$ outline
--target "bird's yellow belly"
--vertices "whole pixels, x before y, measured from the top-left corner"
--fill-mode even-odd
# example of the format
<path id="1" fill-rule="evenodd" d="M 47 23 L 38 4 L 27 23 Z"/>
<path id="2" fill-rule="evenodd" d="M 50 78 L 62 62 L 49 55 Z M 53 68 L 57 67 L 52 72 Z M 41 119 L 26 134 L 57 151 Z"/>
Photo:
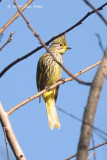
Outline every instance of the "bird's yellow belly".
<path id="1" fill-rule="evenodd" d="M 49 102 L 50 104 L 53 98 L 54 100 L 56 89 L 56 88 L 53 89 L 44 93 L 43 96 L 44 100 Z"/>
<path id="2" fill-rule="evenodd" d="M 47 79 L 45 81 L 45 86 L 50 86 L 57 82 L 60 78 L 61 80 L 61 75 L 62 71 L 61 67 L 57 64 L 55 68 L 53 70 L 49 69 L 51 70 L 47 72 Z"/>

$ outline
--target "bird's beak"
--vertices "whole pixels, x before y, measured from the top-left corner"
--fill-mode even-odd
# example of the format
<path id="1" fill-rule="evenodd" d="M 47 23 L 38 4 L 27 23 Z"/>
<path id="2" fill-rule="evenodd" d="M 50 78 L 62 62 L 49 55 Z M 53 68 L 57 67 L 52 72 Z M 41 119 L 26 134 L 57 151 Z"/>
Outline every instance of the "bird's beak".
<path id="1" fill-rule="evenodd" d="M 71 47 L 67 47 L 67 49 L 73 49 Z"/>

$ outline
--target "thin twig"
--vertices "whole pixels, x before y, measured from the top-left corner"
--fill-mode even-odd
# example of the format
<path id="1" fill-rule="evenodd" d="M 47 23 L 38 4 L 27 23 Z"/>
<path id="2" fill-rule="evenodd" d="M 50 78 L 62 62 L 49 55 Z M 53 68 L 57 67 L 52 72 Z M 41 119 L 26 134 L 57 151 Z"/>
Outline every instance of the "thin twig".
<path id="1" fill-rule="evenodd" d="M 83 122 L 87 122 L 87 124 L 85 123 L 83 123 L 81 129 L 81 133 L 79 142 L 78 147 L 78 151 L 77 160 L 86 160 L 87 158 L 88 151 L 88 147 L 90 142 L 90 138 L 92 134 L 92 127 L 90 126 L 93 126 L 96 110 L 98 102 L 103 85 L 105 79 L 107 75 L 107 48 L 105 51 L 105 54 L 99 67 L 97 71 L 91 86 L 89 95 L 86 107 L 85 108 L 83 119 Z M 91 125 L 86 125 L 89 124 Z"/>
<path id="2" fill-rule="evenodd" d="M 102 143 L 92 148 L 88 149 L 88 151 L 90 151 L 102 146 L 106 144 L 107 144 L 107 142 L 103 142 L 105 143 Z M 64 160 L 69 160 L 77 156 L 78 153 L 77 153 L 72 156 Z"/>
<path id="3" fill-rule="evenodd" d="M 12 114 L 12 113 L 27 103 L 38 97 L 44 93 L 48 90 L 50 90 L 66 82 L 71 81 L 74 79 L 71 77 L 63 80 L 61 80 L 59 81 L 53 85 L 48 88 L 49 89 L 46 88 L 43 90 L 34 95 L 23 101 L 9 110 L 7 113 L 8 113 L 8 115 Z M 75 77 L 76 77 L 82 74 L 96 66 L 100 64 L 102 62 L 100 61 L 96 63 L 81 71 L 76 74 L 75 73 Z"/>
<path id="4" fill-rule="evenodd" d="M 0 34 L 0 43 L 3 36 L 3 34 L 4 33 Z"/>
<path id="5" fill-rule="evenodd" d="M 91 160 L 90 159 L 94 154 L 95 156 L 95 151 L 93 152 L 92 153 L 88 158 L 87 160 Z"/>
<path id="6" fill-rule="evenodd" d="M 91 138 L 92 136 L 92 146 L 95 147 L 94 137 L 93 132 Z M 94 160 L 96 160 L 96 154 L 94 154 Z M 94 151 L 95 153 L 95 148 Z"/>
<path id="7" fill-rule="evenodd" d="M 95 7 L 87 0 L 83 0 L 86 4 L 94 10 L 96 10 L 96 13 L 102 20 L 107 26 L 107 21 L 102 14 L 98 12 L 99 11 L 95 9 Z"/>
<path id="8" fill-rule="evenodd" d="M 99 42 L 99 45 L 104 55 L 104 48 L 102 43 L 101 38 L 99 34 L 96 34 L 97 37 Z"/>
<path id="9" fill-rule="evenodd" d="M 107 7 L 107 3 L 104 3 L 103 5 L 96 9 L 90 12 L 89 12 L 81 19 L 75 24 L 63 32 L 59 34 L 58 35 L 53 37 L 46 43 L 47 45 L 55 39 L 67 33 L 78 26 L 82 24 L 84 20 L 88 18 L 88 17 L 94 13 L 96 13 L 96 11 L 104 10 L 103 9 L 106 5 Z"/>
<path id="10" fill-rule="evenodd" d="M 68 112 L 61 108 L 57 106 L 56 106 L 59 111 L 68 116 L 73 118 L 74 119 L 80 122 L 82 122 L 82 121 L 83 120 L 79 118 Z M 94 126 L 90 126 L 94 129 L 94 132 L 100 137 L 102 137 L 101 133 L 102 134 L 107 137 L 107 133 L 100 129 L 100 128 Z M 83 123 L 87 124 L 87 122 L 84 122 Z M 100 133 L 100 135 L 97 134 Z M 104 138 L 105 142 L 107 139 L 105 140 Z M 88 125 L 90 125 L 89 123 Z M 94 146 L 93 145 L 93 147 L 94 147 Z"/>
<path id="11" fill-rule="evenodd" d="M 21 14 L 18 12 L 4 25 L 0 30 L 0 34 L 2 34 L 4 31 L 5 30 L 9 27 L 10 23 L 11 25 L 13 21 L 17 18 L 19 18 L 17 17 Z M 28 2 L 22 7 L 21 8 L 22 13 L 34 0 L 28 0 Z"/>
<path id="12" fill-rule="evenodd" d="M 44 44 L 48 45 L 55 39 L 61 36 L 61 35 L 65 34 L 75 28 L 81 24 L 82 24 L 83 21 L 91 15 L 96 12 L 96 10 L 98 11 L 103 9 L 107 4 L 106 2 L 105 4 L 104 4 L 98 8 L 97 9 L 87 13 L 84 17 L 75 24 L 63 32 L 59 34 L 58 35 L 53 37 Z M 0 78 L 10 69 L 15 65 L 25 59 L 32 55 L 39 50 L 43 48 L 43 46 L 38 46 L 37 48 L 25 55 L 17 59 L 11 63 L 0 72 Z M 18 13 L 19 15 L 19 12 Z"/>
<path id="13" fill-rule="evenodd" d="M 12 32 L 9 37 L 5 44 L 0 48 L 0 52 L 12 39 L 12 35 L 13 36 L 15 32 Z"/>
<path id="14" fill-rule="evenodd" d="M 3 128 L 5 139 L 6 148 L 7 154 L 7 160 L 9 160 L 9 155 L 8 146 L 6 133 L 6 131 L 7 133 L 6 128 Z"/>
<path id="15" fill-rule="evenodd" d="M 96 135 L 100 137 L 103 141 L 107 141 L 107 133 L 102 130 L 101 130 L 97 128 L 94 130 L 94 131 Z M 103 134 L 103 135 L 102 136 L 102 134 Z"/>
<path id="16" fill-rule="evenodd" d="M 106 144 L 107 144 L 107 142 L 103 142 L 105 143 L 102 143 L 96 146 L 89 149 L 88 151 L 90 151 L 102 146 Z"/>

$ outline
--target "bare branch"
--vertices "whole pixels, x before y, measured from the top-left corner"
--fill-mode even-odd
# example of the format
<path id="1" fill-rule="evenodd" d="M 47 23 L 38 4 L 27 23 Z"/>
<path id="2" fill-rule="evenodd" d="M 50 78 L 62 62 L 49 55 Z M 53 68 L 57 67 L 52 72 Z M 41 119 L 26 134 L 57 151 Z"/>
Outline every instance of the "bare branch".
<path id="1" fill-rule="evenodd" d="M 88 151 L 90 151 L 102 146 L 106 144 L 107 144 L 107 142 L 103 142 L 105 143 L 102 143 L 96 146 L 89 149 Z"/>
<path id="2" fill-rule="evenodd" d="M 91 160 L 90 159 L 95 153 L 95 151 L 93 152 L 92 153 L 88 158 L 87 160 Z"/>
<path id="3" fill-rule="evenodd" d="M 103 142 L 105 143 L 102 143 L 94 147 L 89 149 L 88 151 L 90 151 L 102 146 L 106 144 L 107 144 L 107 142 Z M 77 153 L 72 156 L 64 160 L 69 160 L 77 156 L 78 153 Z"/>
<path id="4" fill-rule="evenodd" d="M 86 72 L 91 69 L 100 64 L 102 60 L 101 60 L 96 63 L 90 66 L 83 70 L 82 70 L 73 76 L 75 76 L 76 77 Z M 73 80 L 73 79 L 74 78 L 71 77 L 67 78 L 65 82 Z"/>
<path id="5" fill-rule="evenodd" d="M 12 35 L 13 36 L 15 32 L 12 32 L 9 37 L 5 44 L 0 48 L 0 52 L 12 39 Z"/>
<path id="6" fill-rule="evenodd" d="M 97 9 L 87 13 L 83 18 L 71 27 L 66 30 L 65 31 L 61 33 L 56 36 L 52 37 L 52 38 L 44 44 L 48 45 L 55 39 L 59 37 L 64 34 L 65 34 L 75 28 L 81 24 L 82 24 L 83 21 L 91 15 L 96 12 L 96 10 L 98 11 L 103 9 L 107 4 L 106 2 L 105 4 L 104 4 L 98 8 Z M 11 63 L 0 72 L 0 78 L 10 69 L 15 65 L 25 59 L 32 55 L 39 50 L 43 48 L 43 46 L 38 46 L 37 48 L 25 55 L 17 59 Z"/>
<path id="7" fill-rule="evenodd" d="M 95 147 L 95 144 L 93 132 L 91 137 L 92 141 L 92 146 Z M 96 152 L 94 155 L 94 160 L 96 160 Z M 95 148 L 93 151 L 95 152 Z"/>
<path id="8" fill-rule="evenodd" d="M 84 20 L 88 18 L 88 17 L 94 13 L 96 13 L 96 11 L 104 10 L 103 9 L 106 5 L 107 7 L 107 3 L 104 4 L 98 8 L 90 12 L 89 12 L 81 19 L 75 24 L 63 32 L 59 34 L 56 36 L 55 36 L 52 38 L 46 43 L 47 45 L 55 39 L 67 33 L 78 26 L 83 23 Z"/>
<path id="9" fill-rule="evenodd" d="M 13 131 L 9 120 L 8 113 L 5 112 L 3 108 L 1 102 L 0 104 L 0 121 L 2 125 L 3 128 L 5 128 L 6 136 L 13 152 L 16 158 L 16 159 L 21 160 L 26 160 L 25 156 L 21 149 L 17 140 Z"/>
<path id="10" fill-rule="evenodd" d="M 3 34 L 4 33 L 0 34 L 0 43 L 3 36 Z"/>
<path id="11" fill-rule="evenodd" d="M 44 93 L 48 90 L 48 91 L 66 82 L 71 81 L 74 79 L 71 77 L 63 80 L 61 80 L 59 81 L 53 85 L 48 88 L 45 89 L 32 96 L 25 100 L 20 103 L 12 108 L 7 112 L 9 116 L 11 114 L 18 109 L 27 103 L 38 97 Z M 81 71 L 74 75 L 76 77 L 82 74 L 96 66 L 102 62 L 100 61 L 96 63 Z"/>
<path id="12" fill-rule="evenodd" d="M 2 34 L 3 33 L 5 29 L 7 29 L 10 24 L 12 24 L 13 21 L 17 18 L 19 18 L 17 17 L 21 14 L 18 12 L 4 25 L 0 30 L 0 34 Z M 28 1 L 21 9 L 22 13 L 34 0 L 28 0 Z"/>
<path id="13" fill-rule="evenodd" d="M 73 118 L 73 119 L 77 120 L 77 121 L 82 122 L 82 119 L 79 118 L 74 115 L 66 111 L 67 111 L 57 106 L 56 106 L 59 111 L 66 115 Z M 94 126 L 91 127 L 93 128 L 94 131 L 97 135 L 102 138 L 103 137 L 102 135 L 103 135 L 107 137 L 107 133 L 102 130 L 99 128 Z M 84 123 L 88 124 L 85 121 Z M 105 139 L 103 138 L 106 141 L 107 139 Z M 88 125 L 90 125 L 89 123 Z M 103 134 L 101 135 L 101 134 Z M 95 147 L 93 146 L 93 147 Z M 99 133 L 100 133 L 100 134 Z"/>
<path id="14" fill-rule="evenodd" d="M 3 128 L 5 140 L 6 147 L 7 155 L 7 160 L 9 160 L 9 155 L 8 146 L 6 133 L 6 129 L 4 128 Z"/>
<path id="15" fill-rule="evenodd" d="M 103 85 L 104 80 L 107 75 L 107 50 L 106 48 L 105 54 L 102 61 L 101 65 L 99 67 L 92 84 L 91 87 L 89 96 L 86 108 L 85 109 L 84 115 L 83 118 L 83 122 L 87 122 L 82 124 L 81 133 L 78 147 L 78 151 L 77 160 L 86 160 L 87 158 L 89 142 L 90 142 L 90 137 L 92 133 L 92 127 L 90 126 L 93 126 L 95 114 L 98 102 L 100 95 L 101 90 Z M 86 124 L 91 124 L 89 125 Z"/>
<path id="16" fill-rule="evenodd" d="M 99 34 L 96 34 L 97 37 L 99 42 L 99 45 L 104 55 L 104 48 L 102 43 L 101 38 Z"/>
<path id="17" fill-rule="evenodd" d="M 102 20 L 107 26 L 107 21 L 102 14 L 98 12 L 99 11 L 95 9 L 95 7 L 87 0 L 83 0 L 86 4 L 94 10 L 96 10 L 96 13 Z"/>

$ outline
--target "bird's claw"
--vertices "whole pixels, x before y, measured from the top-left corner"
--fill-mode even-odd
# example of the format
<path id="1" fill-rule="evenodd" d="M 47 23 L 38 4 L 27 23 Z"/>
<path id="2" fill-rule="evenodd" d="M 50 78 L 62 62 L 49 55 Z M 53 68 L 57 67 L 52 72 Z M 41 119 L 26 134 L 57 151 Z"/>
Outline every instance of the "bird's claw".
<path id="1" fill-rule="evenodd" d="M 50 86 L 45 86 L 45 88 L 48 92 L 50 90 Z"/>
<path id="2" fill-rule="evenodd" d="M 65 83 L 65 78 L 62 78 L 57 81 L 63 81 L 61 82 Z"/>

